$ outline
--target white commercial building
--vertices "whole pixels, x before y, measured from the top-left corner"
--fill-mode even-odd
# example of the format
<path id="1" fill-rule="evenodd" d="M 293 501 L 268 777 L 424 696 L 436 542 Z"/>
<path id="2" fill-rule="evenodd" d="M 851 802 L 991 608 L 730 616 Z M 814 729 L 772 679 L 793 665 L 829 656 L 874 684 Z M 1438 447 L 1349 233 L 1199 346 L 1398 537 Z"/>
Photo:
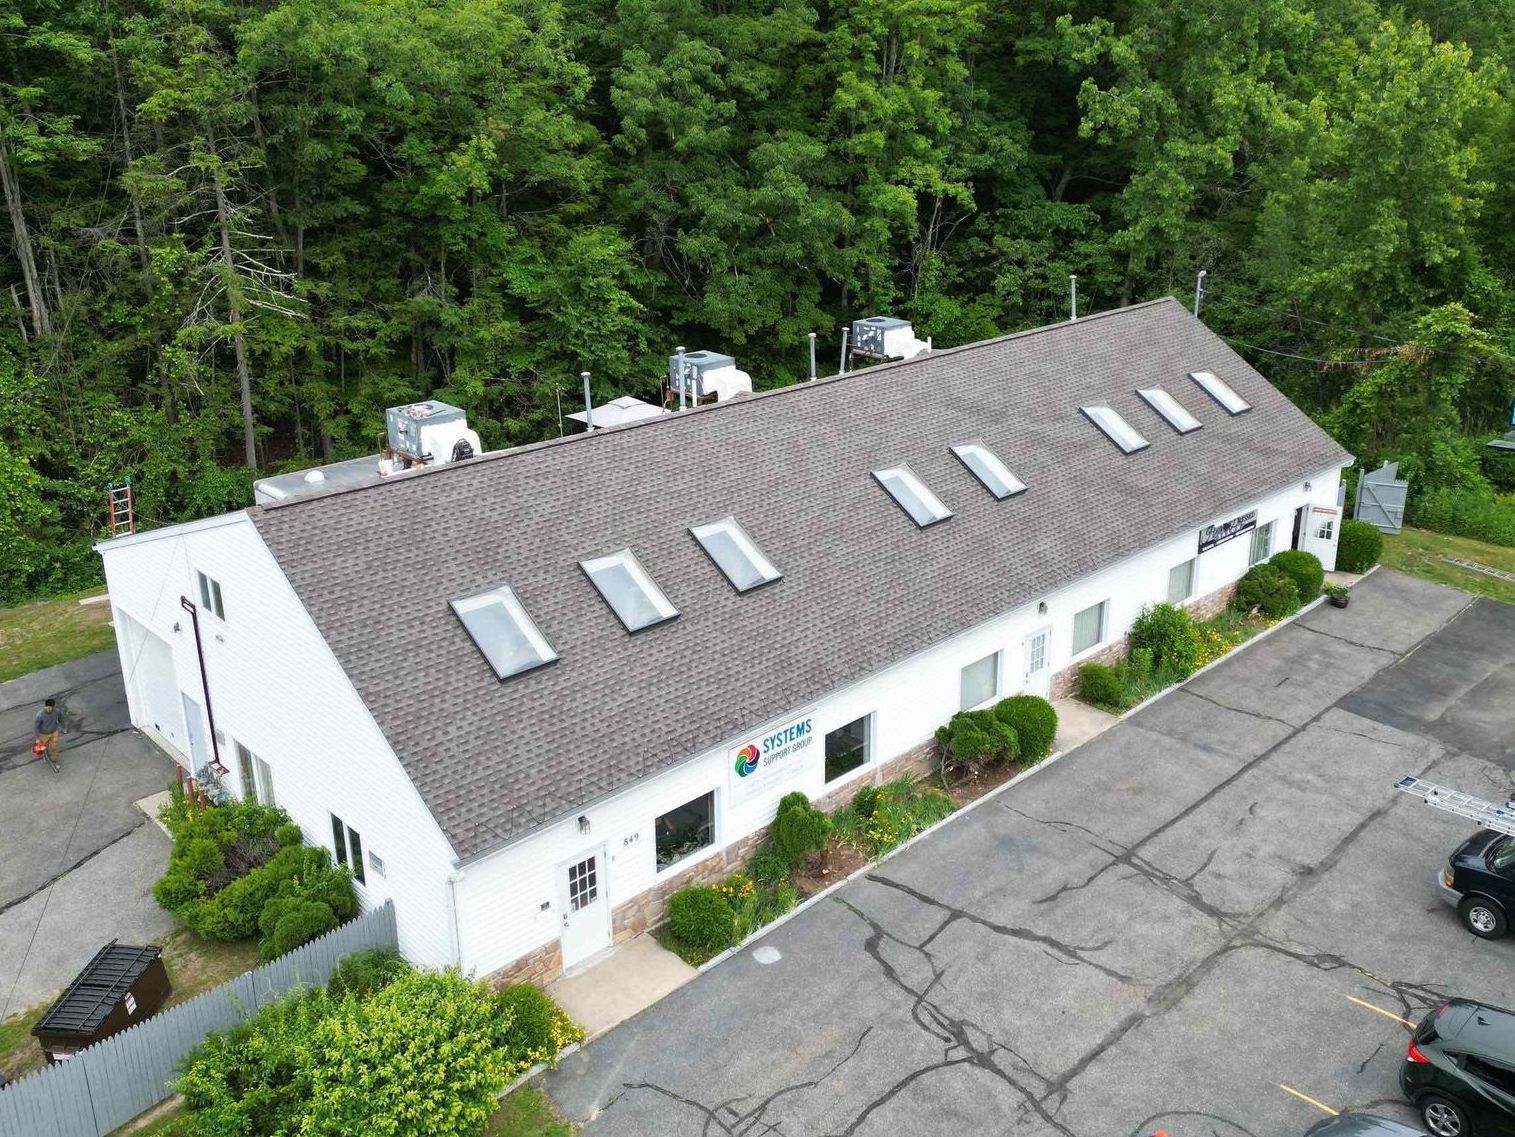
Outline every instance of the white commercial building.
<path id="1" fill-rule="evenodd" d="M 1344 451 L 1175 301 L 1165 300 L 610 429 L 396 474 L 260 485 L 260 505 L 225 516 L 114 539 L 101 544 L 133 722 L 194 771 L 219 760 L 228 790 L 273 802 L 354 870 L 365 906 L 394 899 L 404 953 L 418 962 L 542 980 L 582 963 L 655 922 L 674 887 L 724 875 L 758 845 L 780 795 L 797 789 L 827 803 L 928 759 L 933 731 L 954 713 L 1016 692 L 1065 693 L 1080 662 L 1114 656 L 1141 606 L 1166 599 L 1213 611 L 1249 565 L 1291 546 L 1334 560 Z"/>

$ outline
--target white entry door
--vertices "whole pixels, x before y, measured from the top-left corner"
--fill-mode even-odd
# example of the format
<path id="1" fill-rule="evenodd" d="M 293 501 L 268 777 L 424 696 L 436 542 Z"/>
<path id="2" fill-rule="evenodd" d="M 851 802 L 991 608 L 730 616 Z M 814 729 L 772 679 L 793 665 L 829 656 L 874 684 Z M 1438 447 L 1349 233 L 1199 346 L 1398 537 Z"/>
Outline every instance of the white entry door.
<path id="1" fill-rule="evenodd" d="M 1027 636 L 1024 641 L 1024 662 L 1025 672 L 1022 693 L 1048 698 L 1050 693 L 1050 645 L 1051 627 L 1044 627 Z"/>
<path id="2" fill-rule="evenodd" d="M 1340 532 L 1341 510 L 1333 506 L 1311 504 L 1305 507 L 1298 548 L 1313 554 L 1319 559 L 1325 571 L 1334 571 Z"/>
<path id="3" fill-rule="evenodd" d="M 191 762 L 191 772 L 197 772 L 209 762 L 203 719 L 199 704 L 189 696 L 181 692 L 182 703 Z"/>
<path id="4" fill-rule="evenodd" d="M 610 911 L 606 890 L 604 846 L 600 846 L 558 867 L 560 901 L 562 966 L 566 970 L 608 948 L 611 943 Z"/>

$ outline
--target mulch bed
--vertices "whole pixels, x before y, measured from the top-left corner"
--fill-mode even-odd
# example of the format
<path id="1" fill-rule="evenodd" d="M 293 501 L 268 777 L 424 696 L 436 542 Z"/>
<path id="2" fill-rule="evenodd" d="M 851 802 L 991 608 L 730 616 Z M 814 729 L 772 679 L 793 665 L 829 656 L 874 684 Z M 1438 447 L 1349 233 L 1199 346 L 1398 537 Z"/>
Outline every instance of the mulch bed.
<path id="1" fill-rule="evenodd" d="M 805 871 L 795 874 L 791 879 L 803 899 L 814 895 L 869 863 L 869 859 L 864 852 L 849 844 L 833 843 L 827 850 L 822 865 L 813 872 Z"/>
<path id="2" fill-rule="evenodd" d="M 1014 764 L 1006 764 L 987 767 L 964 779 L 946 787 L 946 791 L 959 809 L 985 795 L 1021 773 L 1026 767 Z"/>

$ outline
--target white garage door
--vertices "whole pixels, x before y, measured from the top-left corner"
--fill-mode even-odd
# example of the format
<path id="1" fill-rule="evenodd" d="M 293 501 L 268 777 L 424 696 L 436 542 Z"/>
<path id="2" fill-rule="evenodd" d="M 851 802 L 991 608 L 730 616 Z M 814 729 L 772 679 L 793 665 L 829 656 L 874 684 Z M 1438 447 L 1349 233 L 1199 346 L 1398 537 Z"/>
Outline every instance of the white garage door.
<path id="1" fill-rule="evenodd" d="M 175 758 L 186 765 L 189 746 L 181 697 L 170 647 L 165 641 L 125 614 L 120 615 L 127 632 L 126 681 L 133 693 L 136 710 L 135 726 L 150 730 L 176 750 Z"/>

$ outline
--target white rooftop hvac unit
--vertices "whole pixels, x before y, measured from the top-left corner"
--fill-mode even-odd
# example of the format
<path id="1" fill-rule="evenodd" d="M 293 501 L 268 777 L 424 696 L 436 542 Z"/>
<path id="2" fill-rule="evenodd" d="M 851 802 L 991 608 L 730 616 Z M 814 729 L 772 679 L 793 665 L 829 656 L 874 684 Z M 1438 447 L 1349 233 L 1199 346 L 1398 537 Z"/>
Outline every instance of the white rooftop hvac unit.
<path id="1" fill-rule="evenodd" d="M 930 342 L 916 339 L 911 321 L 885 316 L 875 316 L 853 321 L 852 326 L 852 354 L 881 359 L 910 359 L 930 349 Z"/>
<path id="2" fill-rule="evenodd" d="M 474 457 L 483 451 L 478 433 L 468 428 L 465 412 L 460 408 L 437 401 L 426 401 L 387 409 L 386 416 L 389 449 L 413 462 L 443 464 Z"/>
<path id="3" fill-rule="evenodd" d="M 753 389 L 750 375 L 736 367 L 734 357 L 709 351 L 700 350 L 682 352 L 683 366 L 682 384 L 679 372 L 679 354 L 669 356 L 668 385 L 670 394 L 676 398 L 682 392 L 687 400 L 698 401 L 713 397 L 718 401 L 724 401 L 738 394 L 751 393 Z"/>

